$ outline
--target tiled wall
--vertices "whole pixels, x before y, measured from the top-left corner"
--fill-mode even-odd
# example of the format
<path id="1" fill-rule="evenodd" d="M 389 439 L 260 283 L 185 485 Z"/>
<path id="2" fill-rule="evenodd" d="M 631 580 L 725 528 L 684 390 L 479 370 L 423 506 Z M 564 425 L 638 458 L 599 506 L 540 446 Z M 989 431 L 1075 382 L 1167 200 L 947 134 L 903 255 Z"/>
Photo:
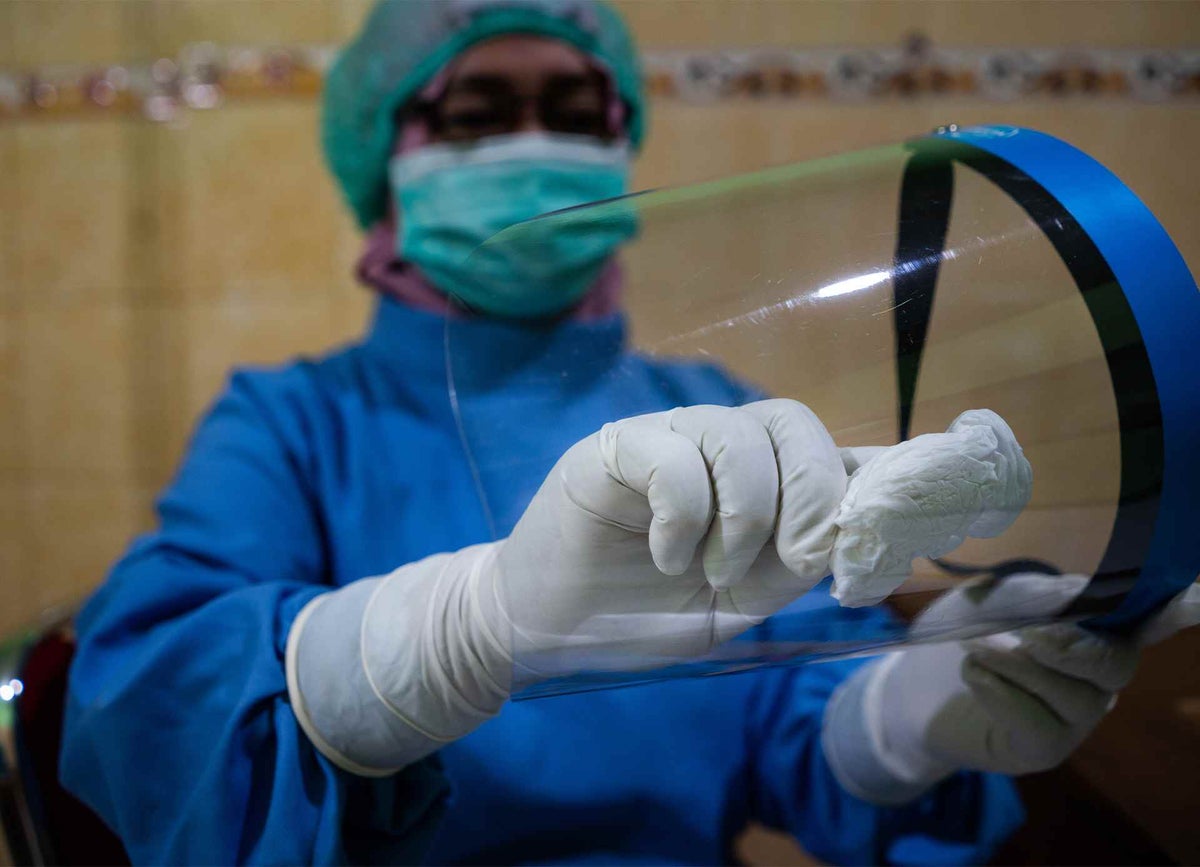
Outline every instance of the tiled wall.
<path id="1" fill-rule="evenodd" d="M 312 101 L 279 99 L 190 113 L 177 125 L 155 125 L 135 119 L 30 120 L 0 124 L 0 634 L 48 606 L 75 601 L 97 582 L 133 533 L 149 524 L 151 498 L 171 474 L 192 424 L 234 363 L 278 360 L 329 346 L 360 330 L 370 299 L 349 276 L 359 240 L 322 165 L 315 137 L 316 106 Z M 1200 146 L 1200 109 L 1117 101 L 1005 104 L 924 100 L 912 103 L 665 103 L 654 106 L 650 141 L 636 179 L 641 187 L 686 182 L 907 136 L 945 122 L 997 121 L 1038 126 L 1083 146 L 1120 173 L 1161 217 L 1195 269 L 1200 262 L 1200 237 L 1193 220 L 1200 187 L 1192 156 Z M 961 44 L 999 43 L 1169 45 L 1199 42 L 1196 3 L 934 3 L 670 2 L 629 0 L 621 5 L 648 46 L 895 43 L 908 31 L 922 28 L 936 40 Z M 186 43 L 331 43 L 350 35 L 368 4 L 350 0 L 0 0 L 0 66 L 133 60 L 175 53 Z"/>
<path id="2" fill-rule="evenodd" d="M 212 398 L 231 365 L 247 361 L 273 361 L 326 347 L 360 330 L 369 298 L 349 276 L 358 240 L 319 159 L 313 102 L 282 100 L 187 116 L 178 126 L 159 126 L 135 119 L 32 120 L 0 125 L 0 578 L 0 633 L 56 604 L 69 603 L 94 586 L 133 533 L 149 525 L 151 499 L 171 474 L 195 417 Z M 185 43 L 206 39 L 236 43 L 337 41 L 352 29 L 364 8 L 356 3 L 180 2 L 0 2 L 0 66 L 138 59 L 177 52 Z"/>

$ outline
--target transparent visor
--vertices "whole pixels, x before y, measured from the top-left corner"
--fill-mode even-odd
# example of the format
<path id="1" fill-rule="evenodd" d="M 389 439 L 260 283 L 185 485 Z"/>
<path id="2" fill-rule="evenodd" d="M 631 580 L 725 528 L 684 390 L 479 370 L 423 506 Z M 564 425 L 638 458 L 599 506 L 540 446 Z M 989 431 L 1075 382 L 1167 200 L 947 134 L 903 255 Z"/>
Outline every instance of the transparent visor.
<path id="1" fill-rule="evenodd" d="M 566 450 L 612 421 L 694 405 L 745 406 L 770 397 L 797 401 L 809 408 L 842 451 L 849 498 L 859 486 L 857 517 L 835 512 L 836 534 L 858 533 L 856 550 L 841 558 L 844 571 L 888 571 L 884 582 L 856 588 L 850 574 L 841 594 L 832 578 L 786 582 L 766 606 L 742 605 L 743 620 L 724 618 L 730 592 L 706 585 L 700 552 L 684 576 L 667 576 L 616 550 L 610 565 L 588 571 L 595 586 L 561 603 L 557 584 L 571 576 L 544 575 L 529 589 L 500 599 L 526 697 L 836 658 L 922 641 L 1001 632 L 1018 626 L 1091 617 L 1113 609 L 1133 585 L 1145 558 L 1162 478 L 1161 421 L 1145 351 L 1124 294 L 1084 230 L 1042 187 L 1014 167 L 969 145 L 933 137 L 691 187 L 649 192 L 556 213 L 509 227 L 472 254 L 480 269 L 505 274 L 504 286 L 547 292 L 593 268 L 583 312 L 551 320 L 504 320 L 465 313 L 448 319 L 445 346 L 450 398 L 491 537 L 506 538 Z M 866 474 L 883 449 L 950 430 L 962 435 L 894 465 L 868 484 Z M 987 497 L 959 497 L 953 486 L 975 470 L 991 473 Z M 563 249 L 602 251 L 590 262 L 563 253 Z M 837 572 L 831 549 L 822 576 Z M 645 527 L 625 530 L 646 544 Z M 969 453 L 972 471 L 953 460 Z"/>

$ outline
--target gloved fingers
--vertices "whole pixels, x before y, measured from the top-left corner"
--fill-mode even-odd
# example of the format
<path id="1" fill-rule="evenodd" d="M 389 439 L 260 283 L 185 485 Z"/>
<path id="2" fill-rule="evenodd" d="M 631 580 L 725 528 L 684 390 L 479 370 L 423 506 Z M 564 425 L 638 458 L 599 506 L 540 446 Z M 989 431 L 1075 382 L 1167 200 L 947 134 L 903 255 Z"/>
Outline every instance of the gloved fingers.
<path id="1" fill-rule="evenodd" d="M 702 562 L 707 580 L 717 590 L 727 589 L 743 579 L 774 532 L 779 494 L 779 475 L 772 443 L 765 427 L 752 415 L 733 408 L 705 405 L 678 409 L 670 415 L 670 428 L 693 442 L 704 458 L 711 480 L 715 502 L 712 520 L 703 544 Z"/>
<path id="2" fill-rule="evenodd" d="M 1153 645 L 1186 628 L 1200 625 L 1200 583 L 1194 583 L 1179 594 L 1161 611 L 1144 624 L 1138 631 L 1135 639 L 1137 644 L 1142 647 Z"/>
<path id="3" fill-rule="evenodd" d="M 1000 579 L 984 578 L 969 581 L 943 594 L 914 621 L 910 632 L 916 639 L 944 635 L 951 630 L 988 624 L 1020 626 L 1044 618 L 1051 618 L 1067 608 L 1086 587 L 1089 579 L 1078 574 L 1050 575 L 1039 573 L 1017 573 Z"/>
<path id="4" fill-rule="evenodd" d="M 846 471 L 839 452 L 826 428 L 809 408 L 799 402 L 783 399 L 772 399 L 746 405 L 741 409 L 759 420 L 768 431 L 778 466 L 780 498 L 775 534 L 776 549 L 780 559 L 791 572 L 804 579 L 820 578 L 828 574 L 830 556 L 836 532 L 835 521 L 839 505 L 846 490 Z"/>
<path id="5" fill-rule="evenodd" d="M 780 559 L 775 545 L 767 544 L 761 550 L 745 580 L 729 589 L 729 601 L 733 610 L 745 618 L 759 621 L 776 612 L 811 590 L 823 579 L 824 575 L 798 576 L 786 567 Z"/>
<path id="6" fill-rule="evenodd" d="M 1113 694 L 1092 684 L 1047 668 L 1019 651 L 999 651 L 977 642 L 969 642 L 962 669 L 964 681 L 987 711 L 1006 725 L 1045 734 L 1061 727 L 1089 726 L 1100 719 L 1112 704 Z"/>
<path id="7" fill-rule="evenodd" d="M 982 666 L 976 658 L 970 656 L 963 661 L 962 678 L 979 707 L 1001 732 L 1020 732 L 1025 737 L 1036 741 L 1053 742 L 1063 738 L 1069 730 L 1069 725 L 1039 699 L 1014 685 L 993 671 Z"/>
<path id="8" fill-rule="evenodd" d="M 707 466 L 701 453 L 691 440 L 669 429 L 668 413 L 657 413 L 605 425 L 597 436 L 602 463 L 609 476 L 620 484 L 646 497 L 653 514 L 649 529 L 649 546 L 655 566 L 666 575 L 681 575 L 691 564 L 696 548 L 707 531 L 712 514 L 712 494 Z M 579 503 L 584 508 L 597 509 L 595 504 Z"/>
<path id="9" fill-rule="evenodd" d="M 1074 624 L 1054 624 L 1043 627 L 1031 627 L 1020 631 L 1020 647 L 1022 651 L 1047 668 L 1091 684 L 1107 692 L 1114 693 L 1124 688 L 1134 675 L 1139 655 L 1136 647 L 1129 641 L 1106 638 Z"/>
<path id="10" fill-rule="evenodd" d="M 888 447 L 884 446 L 864 446 L 862 447 L 841 447 L 839 451 L 847 476 L 851 475 L 859 469 L 886 451 Z"/>

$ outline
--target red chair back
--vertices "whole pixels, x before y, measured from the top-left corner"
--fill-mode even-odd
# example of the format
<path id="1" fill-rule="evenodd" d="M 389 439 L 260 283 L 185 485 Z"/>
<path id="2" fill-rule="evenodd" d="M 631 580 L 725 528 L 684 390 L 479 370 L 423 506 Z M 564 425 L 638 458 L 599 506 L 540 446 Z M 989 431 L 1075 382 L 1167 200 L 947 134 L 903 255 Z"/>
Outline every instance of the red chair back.
<path id="1" fill-rule="evenodd" d="M 64 630 L 53 630 L 44 634 L 25 654 L 19 675 L 24 688 L 16 703 L 16 751 L 19 776 L 37 835 L 38 846 L 45 863 L 67 865 L 129 865 L 129 860 L 120 841 L 93 811 L 63 788 L 58 778 L 58 760 L 61 744 L 68 670 L 76 646 Z"/>

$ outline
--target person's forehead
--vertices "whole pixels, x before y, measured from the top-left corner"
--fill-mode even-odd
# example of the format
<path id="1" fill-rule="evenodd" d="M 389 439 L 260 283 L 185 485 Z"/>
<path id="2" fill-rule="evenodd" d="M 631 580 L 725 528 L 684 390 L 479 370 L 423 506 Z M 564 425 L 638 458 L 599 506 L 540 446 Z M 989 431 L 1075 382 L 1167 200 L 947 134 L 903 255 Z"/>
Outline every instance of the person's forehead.
<path id="1" fill-rule="evenodd" d="M 516 79 L 568 74 L 587 74 L 592 67 L 586 54 L 564 41 L 548 37 L 529 34 L 512 34 L 492 38 L 474 45 L 464 51 L 455 61 L 451 79 L 480 76 L 501 76 Z"/>

